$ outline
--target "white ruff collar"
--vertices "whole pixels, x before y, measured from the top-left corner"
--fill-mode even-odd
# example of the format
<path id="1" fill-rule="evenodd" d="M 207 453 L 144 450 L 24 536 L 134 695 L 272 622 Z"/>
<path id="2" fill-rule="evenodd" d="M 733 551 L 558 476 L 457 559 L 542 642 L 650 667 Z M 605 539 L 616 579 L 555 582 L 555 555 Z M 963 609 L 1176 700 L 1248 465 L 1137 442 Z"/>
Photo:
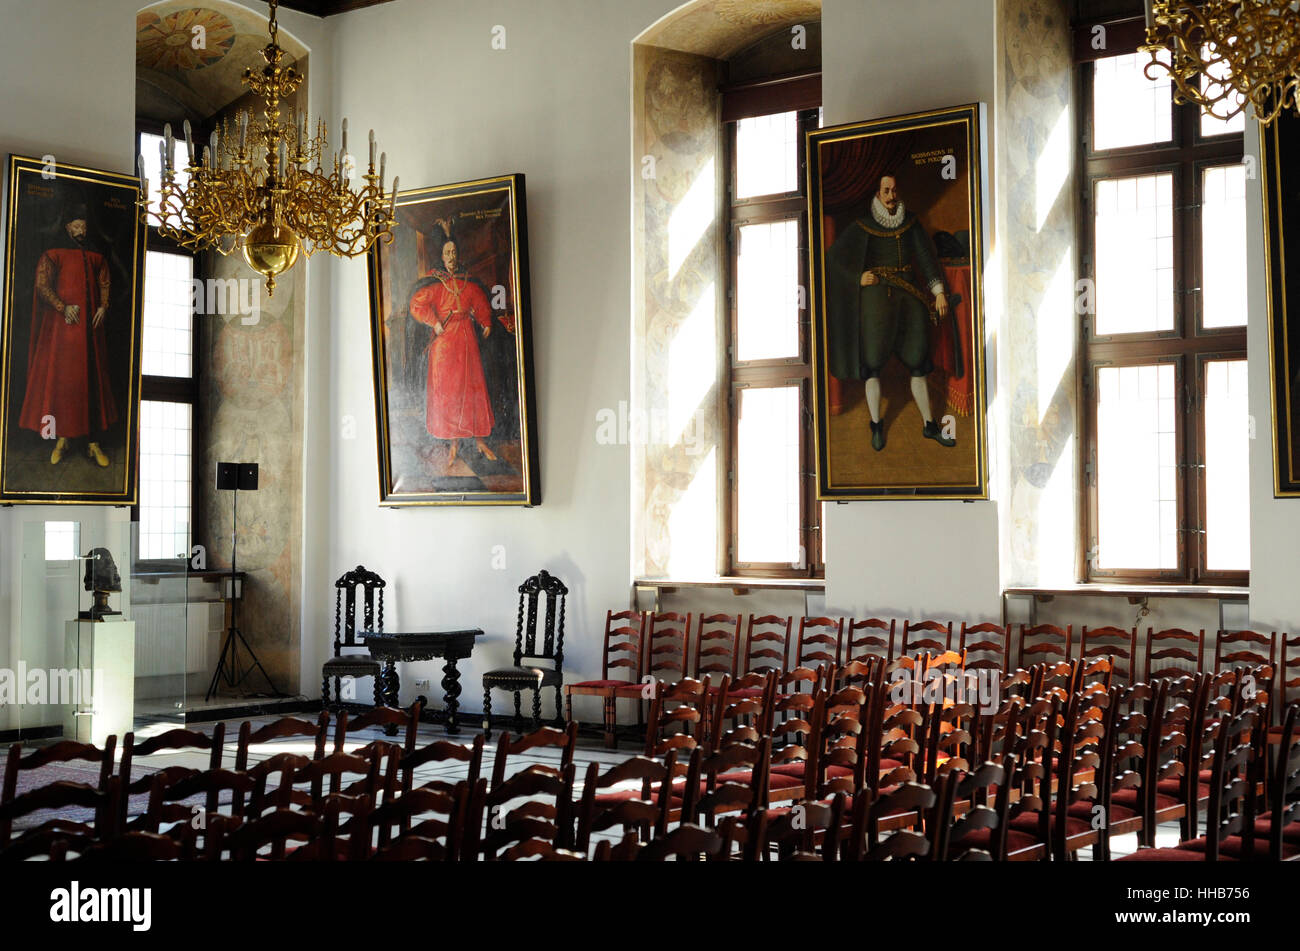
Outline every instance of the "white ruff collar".
<path id="1" fill-rule="evenodd" d="M 886 209 L 878 197 L 873 197 L 872 212 L 874 218 L 881 227 L 888 229 L 897 229 L 902 225 L 905 212 L 904 202 L 899 202 L 895 213 L 891 215 Z"/>

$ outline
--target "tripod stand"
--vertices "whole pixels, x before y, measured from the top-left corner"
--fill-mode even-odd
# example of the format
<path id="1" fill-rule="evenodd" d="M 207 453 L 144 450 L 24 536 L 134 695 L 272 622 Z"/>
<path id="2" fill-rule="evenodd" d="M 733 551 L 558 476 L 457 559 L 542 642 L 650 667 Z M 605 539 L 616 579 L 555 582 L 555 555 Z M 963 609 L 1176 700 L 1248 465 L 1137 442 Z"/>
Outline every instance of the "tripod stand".
<path id="1" fill-rule="evenodd" d="M 223 678 L 228 687 L 238 687 L 254 669 L 259 670 L 276 697 L 286 696 L 275 685 L 238 627 L 238 607 L 242 597 L 242 586 L 237 590 L 237 502 L 240 481 L 250 488 L 257 489 L 257 464 L 242 464 L 236 478 L 233 464 L 218 464 L 218 489 L 230 487 L 233 491 L 232 504 L 232 554 L 229 580 L 230 610 L 230 622 L 215 670 L 205 698 L 205 702 L 214 695 Z M 252 663 L 240 673 L 238 645 L 242 645 Z"/>

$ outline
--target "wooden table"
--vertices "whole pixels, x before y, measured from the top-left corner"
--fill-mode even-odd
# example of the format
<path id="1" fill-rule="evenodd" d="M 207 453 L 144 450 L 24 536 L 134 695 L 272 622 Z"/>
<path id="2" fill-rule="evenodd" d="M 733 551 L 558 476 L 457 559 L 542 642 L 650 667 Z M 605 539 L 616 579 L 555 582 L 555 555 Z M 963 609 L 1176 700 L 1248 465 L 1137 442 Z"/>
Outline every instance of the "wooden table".
<path id="1" fill-rule="evenodd" d="M 457 660 L 470 657 L 476 640 L 485 633 L 478 628 L 451 631 L 431 632 L 365 632 L 360 635 L 371 655 L 383 665 L 380 676 L 380 695 L 387 706 L 395 707 L 399 705 L 400 680 L 396 668 L 397 661 L 412 662 L 441 658 L 445 661 L 441 683 L 445 699 L 444 722 L 446 731 L 453 734 L 458 732 L 458 698 L 461 692 Z"/>

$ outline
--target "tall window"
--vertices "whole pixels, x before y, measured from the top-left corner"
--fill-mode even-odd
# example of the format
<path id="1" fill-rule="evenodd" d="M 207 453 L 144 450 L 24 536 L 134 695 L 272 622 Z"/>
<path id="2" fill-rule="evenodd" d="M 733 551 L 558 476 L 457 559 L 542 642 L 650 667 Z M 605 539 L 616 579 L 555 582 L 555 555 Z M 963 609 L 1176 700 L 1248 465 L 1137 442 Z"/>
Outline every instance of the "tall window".
<path id="1" fill-rule="evenodd" d="M 757 105 L 750 89 L 744 114 L 728 123 L 730 166 L 728 239 L 730 258 L 728 367 L 731 424 L 729 479 L 729 570 L 735 574 L 810 577 L 822 576 L 824 563 L 813 461 L 809 307 L 806 289 L 806 204 L 802 147 L 804 133 L 819 124 L 819 108 L 793 108 L 789 89 Z"/>
<path id="2" fill-rule="evenodd" d="M 144 276 L 142 354 L 142 399 L 140 417 L 140 491 L 137 518 L 139 525 L 139 561 L 173 562 L 190 554 L 194 471 L 194 432 L 198 391 L 192 285 L 196 272 L 196 257 L 153 232 L 149 235 Z M 139 132 L 139 153 L 145 157 L 147 174 L 153 190 L 161 180 L 159 146 L 163 138 L 151 130 Z M 176 168 L 185 167 L 184 141 L 177 143 Z"/>
<path id="3" fill-rule="evenodd" d="M 1245 186 L 1242 123 L 1221 123 L 1191 105 L 1175 104 L 1170 83 L 1143 75 L 1150 56 L 1133 50 L 1116 55 L 1113 29 L 1110 49 L 1081 64 L 1081 275 L 1094 283 L 1082 290 L 1081 350 L 1086 438 L 1082 441 L 1087 498 L 1084 515 L 1084 574 L 1088 579 L 1131 582 L 1244 583 L 1249 569 L 1248 412 L 1246 393 Z"/>

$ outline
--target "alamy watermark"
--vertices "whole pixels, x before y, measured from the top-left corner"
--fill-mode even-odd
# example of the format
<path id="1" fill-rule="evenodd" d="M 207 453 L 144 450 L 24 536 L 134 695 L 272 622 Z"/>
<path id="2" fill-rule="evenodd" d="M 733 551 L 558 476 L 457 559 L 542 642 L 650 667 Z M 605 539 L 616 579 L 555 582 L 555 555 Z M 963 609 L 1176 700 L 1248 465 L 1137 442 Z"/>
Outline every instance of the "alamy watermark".
<path id="1" fill-rule="evenodd" d="M 27 668 L 26 662 L 20 661 L 16 670 L 11 668 L 0 668 L 0 705 L 82 705 L 91 703 L 94 697 L 102 695 L 104 673 L 102 669 L 56 668 Z"/>

